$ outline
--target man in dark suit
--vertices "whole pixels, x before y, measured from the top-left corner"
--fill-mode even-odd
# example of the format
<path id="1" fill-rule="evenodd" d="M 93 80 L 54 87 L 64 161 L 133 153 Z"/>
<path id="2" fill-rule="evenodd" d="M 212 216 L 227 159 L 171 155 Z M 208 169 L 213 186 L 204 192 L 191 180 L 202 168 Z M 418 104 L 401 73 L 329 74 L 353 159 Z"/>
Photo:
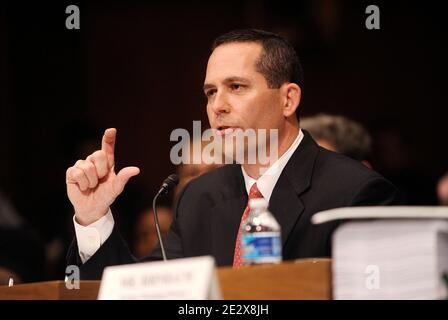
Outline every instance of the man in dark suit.
<path id="1" fill-rule="evenodd" d="M 219 266 L 230 265 L 238 266 L 237 253 L 239 249 L 238 233 L 248 201 L 248 195 L 262 197 L 269 201 L 269 208 L 279 222 L 282 232 L 283 258 L 287 260 L 299 258 L 331 256 L 331 234 L 336 225 L 332 223 L 314 227 L 309 221 L 315 212 L 338 207 L 369 205 L 387 205 L 396 202 L 396 190 L 388 181 L 358 162 L 319 147 L 306 131 L 301 131 L 296 111 L 301 99 L 302 74 L 298 58 L 293 48 L 283 38 L 267 32 L 255 30 L 237 30 L 226 34 L 216 39 L 208 62 L 204 90 L 208 100 L 207 111 L 211 127 L 215 129 L 217 136 L 231 138 L 239 130 L 277 129 L 278 160 L 271 166 L 262 164 L 259 159 L 254 163 L 231 164 L 207 173 L 188 184 L 180 196 L 175 209 L 175 217 L 165 244 L 169 259 L 213 254 Z M 109 207 L 131 177 L 139 173 L 139 168 L 128 167 L 115 174 L 114 167 L 114 149 L 116 129 L 107 129 L 103 137 L 102 149 L 94 153 L 67 170 L 67 185 L 68 195 L 75 209 L 74 219 L 76 238 L 68 253 L 68 263 L 80 265 L 82 279 L 100 279 L 104 266 L 136 262 L 115 227 Z M 146 260 L 161 260 L 161 251 L 157 248 Z M 268 139 L 264 144 L 268 150 L 273 149 L 274 141 Z M 244 154 L 246 155 L 251 144 L 244 144 Z M 230 150 L 224 147 L 225 152 L 233 154 Z"/>

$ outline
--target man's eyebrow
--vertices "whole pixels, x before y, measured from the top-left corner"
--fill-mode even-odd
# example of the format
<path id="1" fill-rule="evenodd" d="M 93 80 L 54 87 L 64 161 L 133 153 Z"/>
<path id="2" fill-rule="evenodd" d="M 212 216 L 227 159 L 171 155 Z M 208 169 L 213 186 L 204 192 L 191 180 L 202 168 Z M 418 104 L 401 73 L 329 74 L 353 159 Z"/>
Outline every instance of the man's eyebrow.
<path id="1" fill-rule="evenodd" d="M 248 83 L 249 81 L 249 79 L 243 77 L 233 76 L 231 77 L 225 78 L 223 82 L 226 84 L 237 82 Z M 203 90 L 205 91 L 208 89 L 217 87 L 214 85 L 209 83 L 205 83 L 203 87 Z"/>
<path id="2" fill-rule="evenodd" d="M 203 86 L 203 90 L 205 91 L 211 88 L 212 88 L 216 87 L 212 84 L 205 83 Z"/>
<path id="3" fill-rule="evenodd" d="M 231 77 L 224 79 L 224 83 L 241 82 L 245 83 L 249 82 L 249 79 L 242 77 L 234 76 L 232 77 Z"/>

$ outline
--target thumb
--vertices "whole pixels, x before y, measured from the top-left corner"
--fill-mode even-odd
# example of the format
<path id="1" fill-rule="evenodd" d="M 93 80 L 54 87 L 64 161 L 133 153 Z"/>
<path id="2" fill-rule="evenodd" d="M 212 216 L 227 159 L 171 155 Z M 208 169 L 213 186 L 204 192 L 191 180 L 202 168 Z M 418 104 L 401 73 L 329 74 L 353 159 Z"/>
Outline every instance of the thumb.
<path id="1" fill-rule="evenodd" d="M 125 167 L 119 171 L 116 177 L 116 179 L 114 188 L 117 195 L 120 194 L 131 177 L 138 175 L 140 173 L 140 169 L 137 167 Z"/>

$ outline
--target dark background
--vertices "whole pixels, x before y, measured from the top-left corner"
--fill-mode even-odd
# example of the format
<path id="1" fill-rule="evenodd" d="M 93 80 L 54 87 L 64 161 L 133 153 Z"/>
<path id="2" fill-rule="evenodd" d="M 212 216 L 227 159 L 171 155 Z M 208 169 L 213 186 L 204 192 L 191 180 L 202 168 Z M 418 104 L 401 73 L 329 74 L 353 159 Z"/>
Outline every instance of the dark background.
<path id="1" fill-rule="evenodd" d="M 177 127 L 192 130 L 192 120 L 203 120 L 206 124 L 205 99 L 201 89 L 211 41 L 218 35 L 235 28 L 255 27 L 281 33 L 295 45 L 306 73 L 300 115 L 305 116 L 323 112 L 345 115 L 364 124 L 373 136 L 375 149 L 372 160 L 374 168 L 407 192 L 409 204 L 435 204 L 435 183 L 448 168 L 446 145 L 447 114 L 446 110 L 447 28 L 442 2 L 378 1 L 366 2 L 358 1 L 309 0 L 304 1 L 190 1 L 169 2 L 145 1 L 81 1 L 42 3 L 4 2 L 0 3 L 0 188 L 47 244 L 58 238 L 67 244 L 72 235 L 72 210 L 65 192 L 65 170 L 78 159 L 86 157 L 93 148 L 99 148 L 103 129 L 115 126 L 118 130 L 116 154 L 117 167 L 135 165 L 141 167 L 141 174 L 132 180 L 116 204 L 118 220 L 129 227 L 136 212 L 151 199 L 162 180 L 175 169 L 169 158 L 169 152 L 174 143 L 169 141 L 170 132 Z M 65 29 L 65 7 L 70 4 L 78 5 L 81 12 L 81 30 Z M 367 30 L 365 9 L 371 3 L 380 7 L 381 30 Z"/>

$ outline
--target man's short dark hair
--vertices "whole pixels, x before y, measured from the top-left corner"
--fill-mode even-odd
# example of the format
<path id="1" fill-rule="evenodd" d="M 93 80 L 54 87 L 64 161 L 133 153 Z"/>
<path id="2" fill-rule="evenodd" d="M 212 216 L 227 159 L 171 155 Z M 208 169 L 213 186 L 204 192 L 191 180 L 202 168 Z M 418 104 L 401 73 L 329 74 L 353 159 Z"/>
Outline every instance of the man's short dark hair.
<path id="1" fill-rule="evenodd" d="M 303 73 L 299 59 L 292 45 L 284 38 L 276 34 L 262 30 L 252 29 L 241 29 L 231 31 L 216 38 L 212 46 L 212 51 L 219 46 L 224 44 L 238 42 L 252 42 L 259 43 L 262 47 L 262 51 L 256 65 L 256 69 L 266 78 L 269 88 L 278 88 L 286 82 L 295 83 L 301 87 L 303 84 Z"/>

